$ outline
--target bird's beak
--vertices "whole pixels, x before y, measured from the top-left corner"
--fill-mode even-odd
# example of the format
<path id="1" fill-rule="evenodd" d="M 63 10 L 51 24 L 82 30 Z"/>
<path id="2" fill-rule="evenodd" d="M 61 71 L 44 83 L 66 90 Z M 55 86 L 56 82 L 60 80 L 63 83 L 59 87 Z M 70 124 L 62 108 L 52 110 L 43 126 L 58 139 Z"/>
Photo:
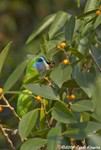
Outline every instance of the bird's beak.
<path id="1" fill-rule="evenodd" d="M 54 67 L 55 65 L 55 63 L 53 62 L 48 62 L 47 60 L 47 64 L 48 64 L 50 69 Z"/>

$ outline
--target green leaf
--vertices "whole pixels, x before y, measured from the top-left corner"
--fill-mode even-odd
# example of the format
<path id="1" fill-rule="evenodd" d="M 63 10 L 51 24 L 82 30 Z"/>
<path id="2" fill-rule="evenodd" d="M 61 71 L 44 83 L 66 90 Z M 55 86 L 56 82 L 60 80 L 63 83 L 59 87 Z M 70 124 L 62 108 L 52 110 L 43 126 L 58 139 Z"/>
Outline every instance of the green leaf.
<path id="1" fill-rule="evenodd" d="M 48 150 L 57 150 L 57 149 L 59 142 L 59 138 L 61 131 L 61 127 L 59 126 L 52 128 L 49 132 L 47 136 L 47 146 Z"/>
<path id="2" fill-rule="evenodd" d="M 101 75 L 97 77 L 95 84 L 91 86 L 92 94 L 92 100 L 95 106 L 94 113 L 96 117 L 94 118 L 97 120 L 100 122 L 101 122 Z"/>
<path id="3" fill-rule="evenodd" d="M 65 24 L 69 16 L 68 15 L 68 14 L 62 11 L 58 11 L 51 26 L 49 30 L 49 38 L 52 39 L 56 32 L 60 30 L 58 29 L 61 29 Z"/>
<path id="4" fill-rule="evenodd" d="M 54 35 L 54 40 L 58 40 L 59 44 L 61 41 L 65 41 L 64 31 L 61 31 L 57 33 Z"/>
<path id="5" fill-rule="evenodd" d="M 93 134 L 92 133 L 97 131 L 101 129 L 101 124 L 97 123 L 98 122 L 88 121 L 90 122 L 86 122 L 78 123 L 70 126 L 72 127 L 68 128 L 68 130 L 62 134 L 68 137 L 70 137 L 80 140 L 78 139 L 83 139 L 88 138 L 86 137 L 91 135 L 89 134 Z"/>
<path id="6" fill-rule="evenodd" d="M 96 30 L 97 41 L 98 40 L 101 44 L 101 31 L 99 26 Z"/>
<path id="7" fill-rule="evenodd" d="M 80 41 L 79 45 L 78 46 L 78 51 L 84 56 L 88 55 L 87 54 L 86 50 L 88 47 L 86 46 L 90 46 L 88 44 L 89 42 L 88 43 L 88 38 L 85 36 L 81 38 Z M 93 36 L 90 36 L 89 41 L 90 40 L 90 38 Z"/>
<path id="8" fill-rule="evenodd" d="M 100 0 L 87 0 L 86 5 L 84 10 L 84 14 L 85 13 L 95 10 L 93 11 L 96 11 L 96 8 L 97 10 L 100 4 Z M 93 12 L 84 18 L 85 22 L 86 23 L 91 20 L 93 20 L 93 22 L 95 18 L 94 18 L 96 14 L 94 13 L 93 15 Z"/>
<path id="9" fill-rule="evenodd" d="M 35 125 L 38 115 L 38 111 L 36 110 L 34 110 L 27 113 L 27 114 L 23 116 L 19 124 L 19 134 L 22 140 L 22 141 L 28 136 Z"/>
<path id="10" fill-rule="evenodd" d="M 70 44 L 73 37 L 75 26 L 75 17 L 73 16 L 71 16 L 69 20 L 66 24 L 65 34 L 65 38 L 67 42 L 68 43 L 69 42 Z"/>
<path id="11" fill-rule="evenodd" d="M 43 35 L 41 45 L 41 51 L 43 55 L 45 55 L 49 52 L 50 48 L 49 49 L 49 44 L 45 35 Z"/>
<path id="12" fill-rule="evenodd" d="M 87 140 L 88 145 L 90 145 L 95 148 L 100 150 L 101 146 L 101 135 L 95 134 L 93 134 L 89 136 Z"/>
<path id="13" fill-rule="evenodd" d="M 88 112 L 83 112 L 79 115 L 81 115 L 80 118 L 81 122 L 86 122 L 90 121 L 90 113 Z"/>
<path id="14" fill-rule="evenodd" d="M 50 75 L 51 79 L 61 88 L 62 84 L 67 81 L 71 79 L 71 77 L 72 67 L 69 65 L 65 65 L 61 64 L 53 70 Z"/>
<path id="15" fill-rule="evenodd" d="M 37 150 L 43 146 L 47 143 L 47 140 L 46 139 L 38 138 L 34 138 L 30 139 L 23 143 L 20 150 Z"/>
<path id="16" fill-rule="evenodd" d="M 100 69 L 101 67 L 101 49 L 93 46 L 91 49 L 91 53 L 94 60 L 97 64 L 99 67 Z"/>
<path id="17" fill-rule="evenodd" d="M 49 46 L 50 50 L 54 48 L 56 48 L 57 45 L 60 44 L 61 40 L 57 39 L 59 40 L 52 40 L 48 41 Z M 61 36 L 61 35 L 60 34 L 60 36 Z"/>
<path id="18" fill-rule="evenodd" d="M 64 103 L 60 101 L 56 103 L 52 111 L 52 115 L 54 119 L 60 122 L 65 123 L 75 123 L 76 121 L 76 120 L 73 114 L 71 114 L 73 113 L 69 111 L 65 103 Z"/>
<path id="19" fill-rule="evenodd" d="M 46 127 L 46 123 L 45 114 L 43 109 L 41 109 L 40 112 L 40 129 L 44 129 Z M 44 106 L 40 107 L 43 108 L 43 107 Z"/>
<path id="20" fill-rule="evenodd" d="M 80 59 L 80 60 L 84 58 L 84 55 L 83 57 L 82 53 L 79 52 L 79 51 L 72 47 L 69 47 L 69 51 L 71 51 L 74 55 Z"/>
<path id="21" fill-rule="evenodd" d="M 22 94 L 34 97 L 34 96 L 28 93 L 29 92 L 19 91 L 7 91 L 4 93 L 9 94 Z"/>
<path id="22" fill-rule="evenodd" d="M 57 92 L 55 91 L 56 90 L 51 87 L 43 85 L 37 84 L 26 84 L 24 87 L 29 90 L 32 91 L 33 94 L 38 95 L 44 98 L 54 100 L 59 100 L 59 96 Z"/>
<path id="23" fill-rule="evenodd" d="M 78 8 L 79 6 L 80 8 L 81 0 L 76 0 Z"/>
<path id="24" fill-rule="evenodd" d="M 25 115 L 26 113 L 34 108 L 34 104 L 35 102 L 33 98 L 31 96 L 32 93 L 31 92 L 27 90 L 23 90 L 23 94 L 21 94 L 18 96 L 17 103 L 17 114 L 21 117 Z M 25 94 L 27 93 L 30 95 Z"/>
<path id="25" fill-rule="evenodd" d="M 86 36 L 90 34 L 92 32 L 93 28 L 93 26 L 91 22 L 87 23 L 84 27 L 82 32 L 82 36 Z"/>
<path id="26" fill-rule="evenodd" d="M 89 15 L 94 14 L 95 14 L 95 13 L 98 9 L 97 7 L 96 9 L 89 11 L 86 12 L 77 17 L 77 19 L 79 19 L 83 18 L 87 16 L 89 17 Z"/>
<path id="27" fill-rule="evenodd" d="M 18 66 L 12 73 L 8 78 L 4 86 L 4 92 L 5 92 L 11 89 L 12 87 L 17 81 L 18 80 L 25 69 L 27 65 L 28 61 L 25 61 L 23 62 L 19 65 Z"/>
<path id="28" fill-rule="evenodd" d="M 6 58 L 8 54 L 12 41 L 11 43 L 10 41 L 2 51 L 0 54 L 0 75 L 2 70 L 4 64 L 6 60 Z"/>
<path id="29" fill-rule="evenodd" d="M 95 9 L 98 9 L 99 3 L 100 5 L 100 0 L 87 0 L 87 1 L 84 12 L 88 12 Z"/>
<path id="30" fill-rule="evenodd" d="M 39 130 L 33 133 L 32 135 L 34 136 L 38 136 L 42 138 L 46 138 L 48 133 L 51 128 L 44 128 L 46 129 Z M 44 127 L 45 127 L 45 126 L 44 125 Z"/>
<path id="31" fill-rule="evenodd" d="M 48 27 L 53 21 L 55 17 L 55 14 L 51 15 L 50 15 L 45 18 L 40 24 L 33 32 L 29 37 L 26 42 L 26 44 L 30 43 L 35 37 Z"/>
<path id="32" fill-rule="evenodd" d="M 99 15 L 98 16 L 94 24 L 94 29 L 96 29 L 101 23 L 101 14 Z"/>
<path id="33" fill-rule="evenodd" d="M 73 88 L 71 87 L 78 88 L 79 87 L 75 80 L 74 79 L 70 79 L 72 80 L 67 80 L 69 81 L 65 82 L 63 86 L 69 88 Z"/>
<path id="34" fill-rule="evenodd" d="M 78 72 L 80 71 L 76 72 L 75 73 L 74 77 L 76 81 L 80 87 L 88 96 L 89 97 L 93 96 L 92 95 L 91 88 L 90 90 L 91 83 L 92 85 L 95 79 L 94 77 L 91 73 L 85 72 Z"/>
<path id="35" fill-rule="evenodd" d="M 73 111 L 81 112 L 85 111 L 89 111 L 93 112 L 94 110 L 94 105 L 92 101 L 90 100 L 83 100 L 78 102 L 77 102 L 72 105 L 71 108 Z"/>

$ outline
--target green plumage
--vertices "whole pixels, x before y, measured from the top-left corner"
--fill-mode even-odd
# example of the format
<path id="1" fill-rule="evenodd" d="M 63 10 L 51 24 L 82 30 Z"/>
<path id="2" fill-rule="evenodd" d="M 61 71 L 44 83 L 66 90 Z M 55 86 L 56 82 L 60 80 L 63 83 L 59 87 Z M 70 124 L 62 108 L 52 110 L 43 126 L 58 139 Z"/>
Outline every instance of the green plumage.
<path id="1" fill-rule="evenodd" d="M 18 96 L 17 107 L 17 112 L 20 117 L 21 117 L 29 111 L 33 109 L 36 102 L 34 99 L 35 98 L 33 98 L 29 95 L 27 95 L 29 94 L 32 94 L 32 92 L 27 90 L 23 90 L 22 92 L 26 92 L 25 93 L 24 95 L 23 93 Z M 39 74 L 38 70 L 34 67 L 33 67 L 38 60 L 39 59 L 41 58 L 39 57 L 37 57 L 29 61 L 28 66 L 27 66 L 25 75 L 23 80 L 23 84 L 27 83 L 31 80 L 29 79 L 32 79 L 38 75 Z M 46 62 L 44 58 L 44 57 L 41 56 L 44 61 Z M 38 61 L 39 65 L 41 64 L 40 60 L 39 63 Z M 27 94 L 26 93 L 27 93 L 29 93 Z"/>
<path id="2" fill-rule="evenodd" d="M 39 57 L 35 57 L 37 58 L 32 59 L 29 63 L 27 67 L 25 77 L 24 75 L 23 83 L 25 83 L 30 79 L 34 77 L 39 74 L 39 73 L 36 68 L 31 67 L 33 66 L 33 63 L 34 65 Z"/>

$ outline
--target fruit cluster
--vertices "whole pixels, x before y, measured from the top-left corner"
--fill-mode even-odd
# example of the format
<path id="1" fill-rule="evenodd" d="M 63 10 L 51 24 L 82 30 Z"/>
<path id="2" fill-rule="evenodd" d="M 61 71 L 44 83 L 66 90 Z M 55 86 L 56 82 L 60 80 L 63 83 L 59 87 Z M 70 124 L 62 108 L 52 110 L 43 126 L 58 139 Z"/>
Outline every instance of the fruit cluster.
<path id="1" fill-rule="evenodd" d="M 96 11 L 96 15 L 100 15 L 101 13 L 101 5 L 100 5 L 98 10 Z"/>
<path id="2" fill-rule="evenodd" d="M 72 95 L 68 95 L 67 94 L 66 99 L 70 100 L 74 100 L 76 98 L 74 94 L 70 94 Z"/>
<path id="3" fill-rule="evenodd" d="M 64 50 L 62 49 L 66 48 L 66 42 L 62 42 L 58 45 L 57 46 L 56 48 L 59 50 Z"/>

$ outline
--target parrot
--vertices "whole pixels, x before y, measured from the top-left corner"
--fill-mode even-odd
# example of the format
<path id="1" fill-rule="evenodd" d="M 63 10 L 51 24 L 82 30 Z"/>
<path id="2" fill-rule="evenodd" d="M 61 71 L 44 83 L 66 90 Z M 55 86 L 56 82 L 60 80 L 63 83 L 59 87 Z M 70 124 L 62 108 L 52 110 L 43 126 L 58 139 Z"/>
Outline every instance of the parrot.
<path id="1" fill-rule="evenodd" d="M 27 66 L 25 75 L 23 80 L 23 84 L 27 83 L 30 79 L 36 76 L 41 72 L 48 70 L 49 70 L 49 62 L 47 62 L 45 58 L 43 56 L 39 56 L 35 58 L 30 61 Z M 24 94 L 19 94 L 17 102 L 17 113 L 20 117 L 24 117 L 22 116 L 25 115 L 29 110 L 33 109 L 34 105 L 34 101 L 32 97 L 30 95 Z M 21 91 L 24 92 L 25 92 L 29 94 L 32 94 L 32 92 L 26 89 L 26 90 Z"/>

